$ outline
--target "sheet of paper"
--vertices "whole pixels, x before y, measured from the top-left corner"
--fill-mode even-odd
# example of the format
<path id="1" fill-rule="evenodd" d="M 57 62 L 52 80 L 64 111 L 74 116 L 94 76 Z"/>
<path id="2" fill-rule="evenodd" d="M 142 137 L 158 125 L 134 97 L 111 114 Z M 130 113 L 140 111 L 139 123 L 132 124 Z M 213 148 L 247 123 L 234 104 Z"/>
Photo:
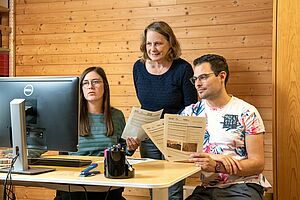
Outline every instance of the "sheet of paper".
<path id="1" fill-rule="evenodd" d="M 160 119 L 160 120 L 150 123 L 142 125 L 142 127 L 150 139 L 155 142 L 156 147 L 165 155 L 166 153 L 164 146 L 164 119 Z"/>
<path id="2" fill-rule="evenodd" d="M 130 165 L 133 165 L 141 163 L 150 162 L 157 161 L 157 160 L 149 158 L 135 158 L 127 157 L 127 159 Z"/>
<path id="3" fill-rule="evenodd" d="M 163 154 L 166 160 L 175 161 L 181 161 L 188 162 L 189 157 L 192 152 L 202 152 L 203 143 L 205 130 L 206 126 L 206 118 L 202 117 L 191 117 L 183 116 L 172 114 L 165 114 L 164 119 L 159 120 L 142 126 L 146 133 L 149 137 Z"/>
<path id="4" fill-rule="evenodd" d="M 187 160 L 192 152 L 202 152 L 204 136 L 205 131 L 206 127 L 206 117 L 201 117 L 183 116 L 171 114 L 165 114 L 164 119 L 164 147 L 166 148 L 166 152 L 167 156 L 166 159 L 173 161 Z"/>
<path id="5" fill-rule="evenodd" d="M 130 114 L 127 122 L 122 134 L 122 138 L 126 138 L 125 139 L 129 137 L 137 138 L 141 141 L 145 140 L 148 137 L 145 132 L 142 128 L 141 126 L 144 124 L 150 123 L 156 121 L 160 119 L 161 115 L 163 110 L 155 111 L 156 112 L 149 111 L 139 108 L 133 107 Z"/>

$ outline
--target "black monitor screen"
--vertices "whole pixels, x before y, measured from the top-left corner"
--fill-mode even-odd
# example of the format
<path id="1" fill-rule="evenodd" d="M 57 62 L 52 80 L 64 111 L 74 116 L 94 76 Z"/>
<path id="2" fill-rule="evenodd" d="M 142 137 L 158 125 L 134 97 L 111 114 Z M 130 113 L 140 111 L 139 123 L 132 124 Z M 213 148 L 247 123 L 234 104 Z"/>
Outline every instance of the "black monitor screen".
<path id="1" fill-rule="evenodd" d="M 10 102 L 14 99 L 25 99 L 27 147 L 31 148 L 48 150 L 69 151 L 77 151 L 78 137 L 79 107 L 79 77 L 8 77 L 4 78 L 0 78 L 0 147 L 12 147 L 11 133 Z"/>

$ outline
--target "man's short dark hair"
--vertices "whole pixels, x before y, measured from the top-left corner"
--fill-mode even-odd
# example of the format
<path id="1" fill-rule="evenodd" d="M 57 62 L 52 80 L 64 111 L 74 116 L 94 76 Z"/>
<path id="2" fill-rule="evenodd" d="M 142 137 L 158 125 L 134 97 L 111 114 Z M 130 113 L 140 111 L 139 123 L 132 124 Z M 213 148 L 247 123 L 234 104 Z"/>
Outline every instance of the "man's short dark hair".
<path id="1" fill-rule="evenodd" d="M 225 71 L 227 75 L 225 79 L 225 87 L 229 78 L 229 69 L 225 58 L 222 56 L 214 54 L 207 54 L 202 56 L 198 58 L 196 58 L 193 62 L 193 64 L 195 67 L 201 64 L 206 62 L 210 63 L 212 71 L 213 71 L 216 76 L 222 71 Z"/>

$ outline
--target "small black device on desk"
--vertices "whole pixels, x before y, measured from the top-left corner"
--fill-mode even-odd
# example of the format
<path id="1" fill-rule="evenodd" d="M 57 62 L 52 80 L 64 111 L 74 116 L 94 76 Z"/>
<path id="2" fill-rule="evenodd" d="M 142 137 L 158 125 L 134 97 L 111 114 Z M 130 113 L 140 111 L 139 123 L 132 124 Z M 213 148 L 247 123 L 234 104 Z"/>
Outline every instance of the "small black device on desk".
<path id="1" fill-rule="evenodd" d="M 92 163 L 92 161 L 87 159 L 66 158 L 47 158 L 43 157 L 45 158 L 28 158 L 28 164 L 31 165 L 39 165 L 56 166 L 73 167 L 79 167 L 88 165 Z"/>
<path id="2" fill-rule="evenodd" d="M 130 165 L 126 158 L 125 153 L 125 151 L 121 145 L 119 144 L 115 145 L 113 145 L 113 147 L 105 149 L 104 154 L 104 175 L 106 178 L 117 179 L 133 178 L 135 174 L 134 168 Z"/>

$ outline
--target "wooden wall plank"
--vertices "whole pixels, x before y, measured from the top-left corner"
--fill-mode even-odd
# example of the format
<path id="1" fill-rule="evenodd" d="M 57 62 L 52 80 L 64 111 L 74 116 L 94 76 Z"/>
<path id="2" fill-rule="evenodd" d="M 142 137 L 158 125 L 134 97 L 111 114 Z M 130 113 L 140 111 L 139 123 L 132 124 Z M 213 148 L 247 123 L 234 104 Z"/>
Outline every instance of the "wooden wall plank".
<path id="1" fill-rule="evenodd" d="M 137 51 L 138 48 L 139 50 L 140 41 L 107 41 L 109 42 L 87 43 L 83 44 L 83 43 L 58 44 L 38 45 L 39 44 L 33 45 L 25 45 L 19 46 L 16 50 L 19 54 L 23 55 L 44 54 L 42 55 L 55 54 L 66 54 L 89 53 L 97 53 L 120 52 L 130 52 Z"/>
<path id="2" fill-rule="evenodd" d="M 95 1 L 86 1 L 56 2 L 36 4 L 24 4 L 20 5 L 16 8 L 17 12 L 27 16 L 42 13 L 51 16 L 51 13 L 60 13 L 71 12 L 77 15 L 85 16 L 85 12 L 91 12 L 91 16 L 95 14 L 93 12 L 97 13 L 99 18 L 115 18 L 119 19 L 128 18 L 138 18 L 141 16 L 147 17 L 158 16 L 167 16 L 171 13 L 178 15 L 194 15 L 206 13 L 214 13 L 230 12 L 230 13 L 243 11 L 268 9 L 272 9 L 272 3 L 268 0 L 263 0 L 258 2 L 255 0 L 241 0 L 237 1 L 223 0 L 213 1 L 178 4 L 175 0 L 157 1 L 153 1 L 149 2 L 145 1 L 139 1 L 137 2 L 133 0 L 129 1 Z"/>
<path id="3" fill-rule="evenodd" d="M 99 42 L 100 37 L 102 42 L 109 41 L 123 41 L 121 40 L 129 41 L 138 40 L 142 30 L 124 30 L 124 28 L 117 28 L 122 25 L 121 21 L 117 24 L 110 21 L 105 22 L 91 22 L 69 23 L 26 25 L 19 25 L 16 29 L 21 38 L 17 38 L 17 43 L 24 44 L 40 44 L 59 43 L 86 42 L 84 43 Z M 240 36 L 244 36 L 270 34 L 272 27 L 269 22 L 257 22 L 259 23 L 243 24 L 211 25 L 202 25 L 191 27 L 174 28 L 174 32 L 179 39 L 185 38 L 189 39 L 194 38 L 205 37 Z M 44 40 L 37 40 L 38 38 L 34 40 L 28 40 L 32 37 L 32 33 L 37 37 L 43 37 L 39 34 L 43 34 Z M 53 33 L 60 39 L 53 40 Z M 84 36 L 92 37 L 86 41 Z M 47 39 L 48 43 L 42 43 Z M 80 33 L 78 36 L 74 33 Z M 75 39 L 69 40 L 74 37 L 75 35 Z M 175 26 L 174 22 L 171 26 Z M 120 32 L 113 32 L 118 30 Z M 27 36 L 24 35 L 30 35 L 31 37 Z M 70 33 L 72 34 L 65 34 Z"/>
<path id="4" fill-rule="evenodd" d="M 50 13 L 54 11 L 57 12 L 80 11 L 84 11 L 88 10 L 88 11 L 92 8 L 95 10 L 117 10 L 121 8 L 131 8 L 129 9 L 136 8 L 134 9 L 141 8 L 150 7 L 165 6 L 176 5 L 176 0 L 163 0 L 165 1 L 159 0 L 144 1 L 128 0 L 124 0 L 120 1 L 116 0 L 104 1 L 90 1 L 78 0 L 76 1 L 43 1 L 41 4 L 41 1 L 36 1 L 38 2 L 31 1 L 24 4 L 18 4 L 16 11 L 19 13 L 29 14 L 36 13 L 36 14 L 41 13 Z"/>
<path id="5" fill-rule="evenodd" d="M 97 31 L 96 32 L 90 31 L 82 31 L 79 33 L 72 33 L 64 31 L 64 26 L 60 26 L 60 32 L 54 31 L 51 33 L 47 31 L 47 26 L 46 29 L 41 28 L 41 30 L 45 30 L 46 35 L 42 33 L 40 34 L 33 30 L 33 35 L 23 34 L 22 31 L 19 31 L 16 40 L 17 45 L 30 44 L 38 44 L 42 45 L 46 44 L 61 43 L 65 44 L 70 43 L 76 43 L 80 42 L 84 43 L 112 41 L 128 41 L 137 40 L 141 36 L 142 30 L 112 31 Z M 266 34 L 270 34 L 272 30 L 271 22 L 257 22 L 259 23 L 224 25 L 215 25 L 209 26 L 207 25 L 203 26 L 199 25 L 195 27 L 178 28 L 174 28 L 174 31 L 178 39 L 187 38 L 194 38 L 205 37 L 210 36 L 210 37 L 251 35 Z"/>
<path id="6" fill-rule="evenodd" d="M 111 53 L 93 54 L 95 53 L 87 54 L 80 54 L 58 55 L 16 55 L 16 61 L 17 65 L 21 65 L 25 63 L 29 65 L 37 65 L 58 64 L 62 63 L 71 64 L 76 64 L 80 63 L 88 65 L 88 64 L 97 62 L 100 63 L 132 63 L 140 57 L 141 53 L 139 52 L 128 52 L 124 53 Z M 234 59 L 238 54 L 240 59 L 257 59 L 261 58 L 265 59 L 267 58 L 271 58 L 271 47 L 250 47 L 248 48 L 238 48 L 216 49 L 211 49 L 209 52 L 207 49 L 201 50 L 187 50 L 183 52 L 183 58 L 188 60 L 192 60 L 200 55 L 207 53 L 213 53 L 220 54 L 224 56 L 229 59 Z"/>
<path id="7" fill-rule="evenodd" d="M 266 130 L 267 133 L 268 131 L 271 135 L 273 131 L 272 129 L 273 129 L 272 125 L 272 121 L 266 121 L 265 119 L 264 123 Z M 272 118 L 273 120 L 273 117 Z"/>
<path id="8" fill-rule="evenodd" d="M 209 53 L 219 54 L 223 56 L 228 59 L 232 59 L 236 58 L 236 55 L 239 55 L 239 59 L 260 59 L 258 58 L 265 59 L 270 59 L 272 55 L 271 54 L 271 47 L 251 47 L 247 48 L 236 48 L 218 49 L 188 50 L 184 51 L 182 56 L 186 59 L 188 60 L 192 60 L 202 55 Z"/>
<path id="9" fill-rule="evenodd" d="M 130 11 L 123 13 L 123 16 L 116 14 L 119 12 L 113 11 L 117 16 L 109 16 L 101 15 L 102 12 L 98 13 L 95 10 L 93 14 L 91 11 L 83 11 L 79 13 L 75 12 L 70 12 L 69 14 L 63 13 L 31 14 L 33 15 L 17 15 L 15 20 L 21 24 L 33 24 L 56 23 L 79 22 L 87 22 L 87 18 L 90 21 L 98 21 L 98 22 L 110 20 L 111 22 L 111 27 L 115 24 L 119 24 L 122 28 L 123 31 L 125 26 L 126 30 L 138 29 L 139 30 L 144 28 L 148 23 L 154 20 L 163 20 L 168 22 L 176 27 L 178 26 L 183 27 L 187 25 L 187 19 L 191 20 L 188 24 L 192 26 L 222 24 L 249 23 L 264 22 L 272 20 L 272 9 L 261 10 L 247 11 L 233 12 L 229 14 L 225 13 L 200 14 L 186 15 L 185 10 L 179 10 L 173 13 L 166 9 L 166 11 L 162 12 L 163 14 L 151 11 L 147 14 L 152 16 L 151 17 L 144 13 L 132 15 L 136 17 L 127 16 Z M 155 18 L 153 18 L 154 14 Z"/>
<path id="10" fill-rule="evenodd" d="M 215 8 L 215 12 L 221 12 L 226 10 L 228 12 L 233 12 L 236 6 L 240 10 L 251 10 L 264 9 L 267 7 L 272 8 L 272 3 L 267 0 L 263 0 L 259 2 L 255 0 L 242 0 L 233 2 L 228 0 L 218 0 L 218 4 L 216 6 L 216 2 L 211 0 L 191 2 L 181 2 L 173 0 L 168 0 L 162 1 L 160 0 L 144 1 L 127 0 L 119 1 L 115 0 L 113 1 L 61 1 L 45 3 L 46 2 L 41 3 L 39 2 L 32 6 L 33 1 L 28 2 L 25 4 L 18 4 L 17 11 L 19 13 L 31 14 L 32 13 L 46 13 L 55 11 L 56 12 L 79 11 L 90 10 L 88 9 L 93 8 L 96 10 L 111 10 L 123 8 L 137 9 L 137 8 L 170 6 L 174 7 L 182 5 L 188 11 L 193 10 L 197 10 L 197 12 L 207 12 Z M 207 7 L 203 7 L 204 3 Z M 223 10 L 220 8 L 224 8 Z"/>
<path id="11" fill-rule="evenodd" d="M 135 97 L 137 96 L 122 96 L 122 98 L 111 98 L 111 104 L 116 107 L 120 107 L 126 105 L 130 105 L 131 107 L 134 106 L 140 106 L 140 105 L 137 98 Z"/>
<path id="12" fill-rule="evenodd" d="M 30 3 L 42 3 L 57 2 L 62 2 L 77 1 L 82 1 L 80 0 L 30 0 Z M 18 5 L 27 4 L 28 2 L 28 0 L 15 0 L 16 4 Z"/>
<path id="13" fill-rule="evenodd" d="M 136 40 L 132 41 L 116 41 L 94 42 L 87 43 L 83 44 L 81 43 L 59 44 L 52 44 L 42 45 L 38 44 L 32 45 L 23 45 L 19 46 L 16 50 L 17 53 L 22 55 L 43 54 L 64 54 L 85 53 L 96 53 L 119 52 L 133 52 L 139 50 L 140 40 Z M 272 35 L 255 35 L 247 36 L 228 36 L 222 37 L 190 38 L 182 39 L 181 41 L 183 50 L 211 49 L 223 48 L 227 48 L 229 45 L 234 48 L 251 47 L 265 47 L 271 46 L 272 40 Z"/>
<path id="14" fill-rule="evenodd" d="M 254 84 L 252 85 L 243 85 L 245 86 L 240 88 L 245 89 L 249 88 L 252 93 L 249 94 L 252 95 L 253 93 L 253 89 L 257 89 L 255 84 L 265 84 L 269 83 L 270 75 L 271 72 L 237 72 L 231 74 L 231 78 L 229 83 L 230 83 L 232 87 L 235 84 Z M 132 74 L 110 74 L 112 75 L 108 75 L 109 82 L 113 85 L 132 85 L 133 81 Z M 245 91 L 240 90 L 240 95 L 245 94 Z M 266 85 L 261 85 L 263 90 L 265 87 L 266 89 Z M 242 81 L 246 76 L 247 80 L 248 81 Z M 270 90 L 270 84 L 267 88 Z M 260 92 L 258 91 L 254 91 L 258 94 Z M 238 92 L 234 93 L 238 95 Z M 68 74 L 71 75 L 73 74 Z"/>
<path id="15" fill-rule="evenodd" d="M 267 34 L 261 35 L 254 35 L 246 36 L 246 33 L 245 35 L 237 36 L 214 37 L 209 37 L 201 38 L 203 37 L 195 38 L 189 38 L 181 39 L 182 47 L 184 49 L 190 50 L 192 49 L 196 50 L 197 49 L 207 49 L 222 48 L 226 48 L 229 46 L 236 48 L 251 47 L 259 46 L 262 47 L 267 46 L 271 46 L 272 42 L 272 35 L 265 35 Z"/>
<path id="16" fill-rule="evenodd" d="M 266 132 L 265 135 L 264 139 L 265 149 L 268 147 L 265 145 L 268 145 L 272 147 L 273 139 L 272 136 L 272 132 Z M 272 148 L 268 150 L 270 150 L 271 151 L 271 155 L 273 158 L 272 151 L 273 153 L 273 149 Z"/>
<path id="17" fill-rule="evenodd" d="M 90 66 L 100 66 L 104 68 L 107 74 L 132 74 L 132 67 L 133 63 L 120 63 L 116 64 L 112 63 L 106 63 L 94 62 L 96 63 L 84 64 L 60 64 L 52 65 L 54 64 L 32 65 L 22 65 L 18 67 L 17 76 L 21 76 L 25 74 L 30 74 L 34 76 L 41 75 L 79 75 L 86 68 Z M 231 60 L 229 58 L 228 62 L 231 72 L 236 72 L 241 71 L 239 72 L 256 71 L 270 71 L 271 65 L 271 59 L 249 59 L 241 60 L 243 59 Z M 248 93 L 253 94 L 254 90 L 245 90 L 244 93 Z M 238 87 L 234 85 L 233 86 L 229 85 L 228 90 L 232 87 Z M 243 91 L 237 90 L 238 93 L 241 93 Z M 188 62 L 192 63 L 192 59 Z M 265 92 L 268 93 L 268 90 Z M 254 92 L 258 92 L 257 90 Z"/>
<path id="18" fill-rule="evenodd" d="M 110 63 L 106 63 L 94 62 L 96 63 L 84 64 L 59 64 L 55 65 L 51 64 L 47 65 L 48 64 L 38 65 L 25 65 L 19 66 L 17 74 L 18 76 L 22 76 L 24 74 L 30 74 L 33 76 L 51 75 L 55 75 L 59 76 L 62 75 L 80 75 L 83 70 L 91 66 L 100 66 L 105 70 L 106 74 L 132 74 L 132 67 L 133 63 L 120 63 L 116 64 Z"/>
<path id="19" fill-rule="evenodd" d="M 255 10 L 268 8 L 272 8 L 272 2 L 267 0 L 263 0 L 258 2 L 255 0 L 241 0 L 232 2 L 228 0 L 222 0 L 214 1 L 210 0 L 183 1 L 167 0 L 163 1 L 159 0 L 145 1 L 141 1 L 137 2 L 133 0 L 126 0 L 122 1 L 114 0 L 108 2 L 104 1 L 90 0 L 82 1 L 77 0 L 73 1 L 67 0 L 66 1 L 60 0 L 55 0 L 51 1 L 47 0 L 34 0 L 28 1 L 22 0 L 18 0 L 17 5 L 17 14 L 43 13 L 52 12 L 63 12 L 83 10 L 89 10 L 92 8 L 95 10 L 100 9 L 109 10 L 121 8 L 129 8 L 152 7 L 156 8 L 156 6 L 163 7 L 172 5 L 173 8 L 177 6 L 186 6 L 186 8 L 195 9 L 197 13 L 198 12 L 204 13 L 205 12 L 214 12 L 212 13 L 228 11 L 229 12 L 233 12 L 237 10 Z M 206 7 L 202 6 L 206 4 Z"/>
<path id="20" fill-rule="evenodd" d="M 259 58 L 261 59 L 227 59 L 230 70 L 231 71 L 271 71 L 272 65 L 272 61 L 269 57 L 269 59 L 265 59 Z"/>
<path id="21" fill-rule="evenodd" d="M 268 108 L 258 108 L 258 110 L 264 122 L 268 121 L 272 121 L 272 108 L 270 107 L 266 107 Z M 266 128 L 266 131 L 272 132 L 272 129 L 268 130 Z"/>
<path id="22" fill-rule="evenodd" d="M 237 95 L 245 95 L 268 96 L 272 94 L 272 84 L 268 83 L 258 84 L 247 84 L 244 83 L 240 84 L 231 84 L 227 86 L 227 89 L 228 93 L 234 94 Z"/>
<path id="23" fill-rule="evenodd" d="M 256 106 L 256 108 L 272 108 L 272 96 L 244 96 L 240 95 L 242 96 L 237 96 L 240 98 L 250 103 L 251 104 Z"/>
<path id="24" fill-rule="evenodd" d="M 269 70 L 269 72 L 234 72 L 230 74 L 230 80 L 229 78 L 228 85 L 230 81 L 231 84 L 247 84 L 264 83 L 266 84 L 271 82 L 272 80 L 272 74 Z"/>

